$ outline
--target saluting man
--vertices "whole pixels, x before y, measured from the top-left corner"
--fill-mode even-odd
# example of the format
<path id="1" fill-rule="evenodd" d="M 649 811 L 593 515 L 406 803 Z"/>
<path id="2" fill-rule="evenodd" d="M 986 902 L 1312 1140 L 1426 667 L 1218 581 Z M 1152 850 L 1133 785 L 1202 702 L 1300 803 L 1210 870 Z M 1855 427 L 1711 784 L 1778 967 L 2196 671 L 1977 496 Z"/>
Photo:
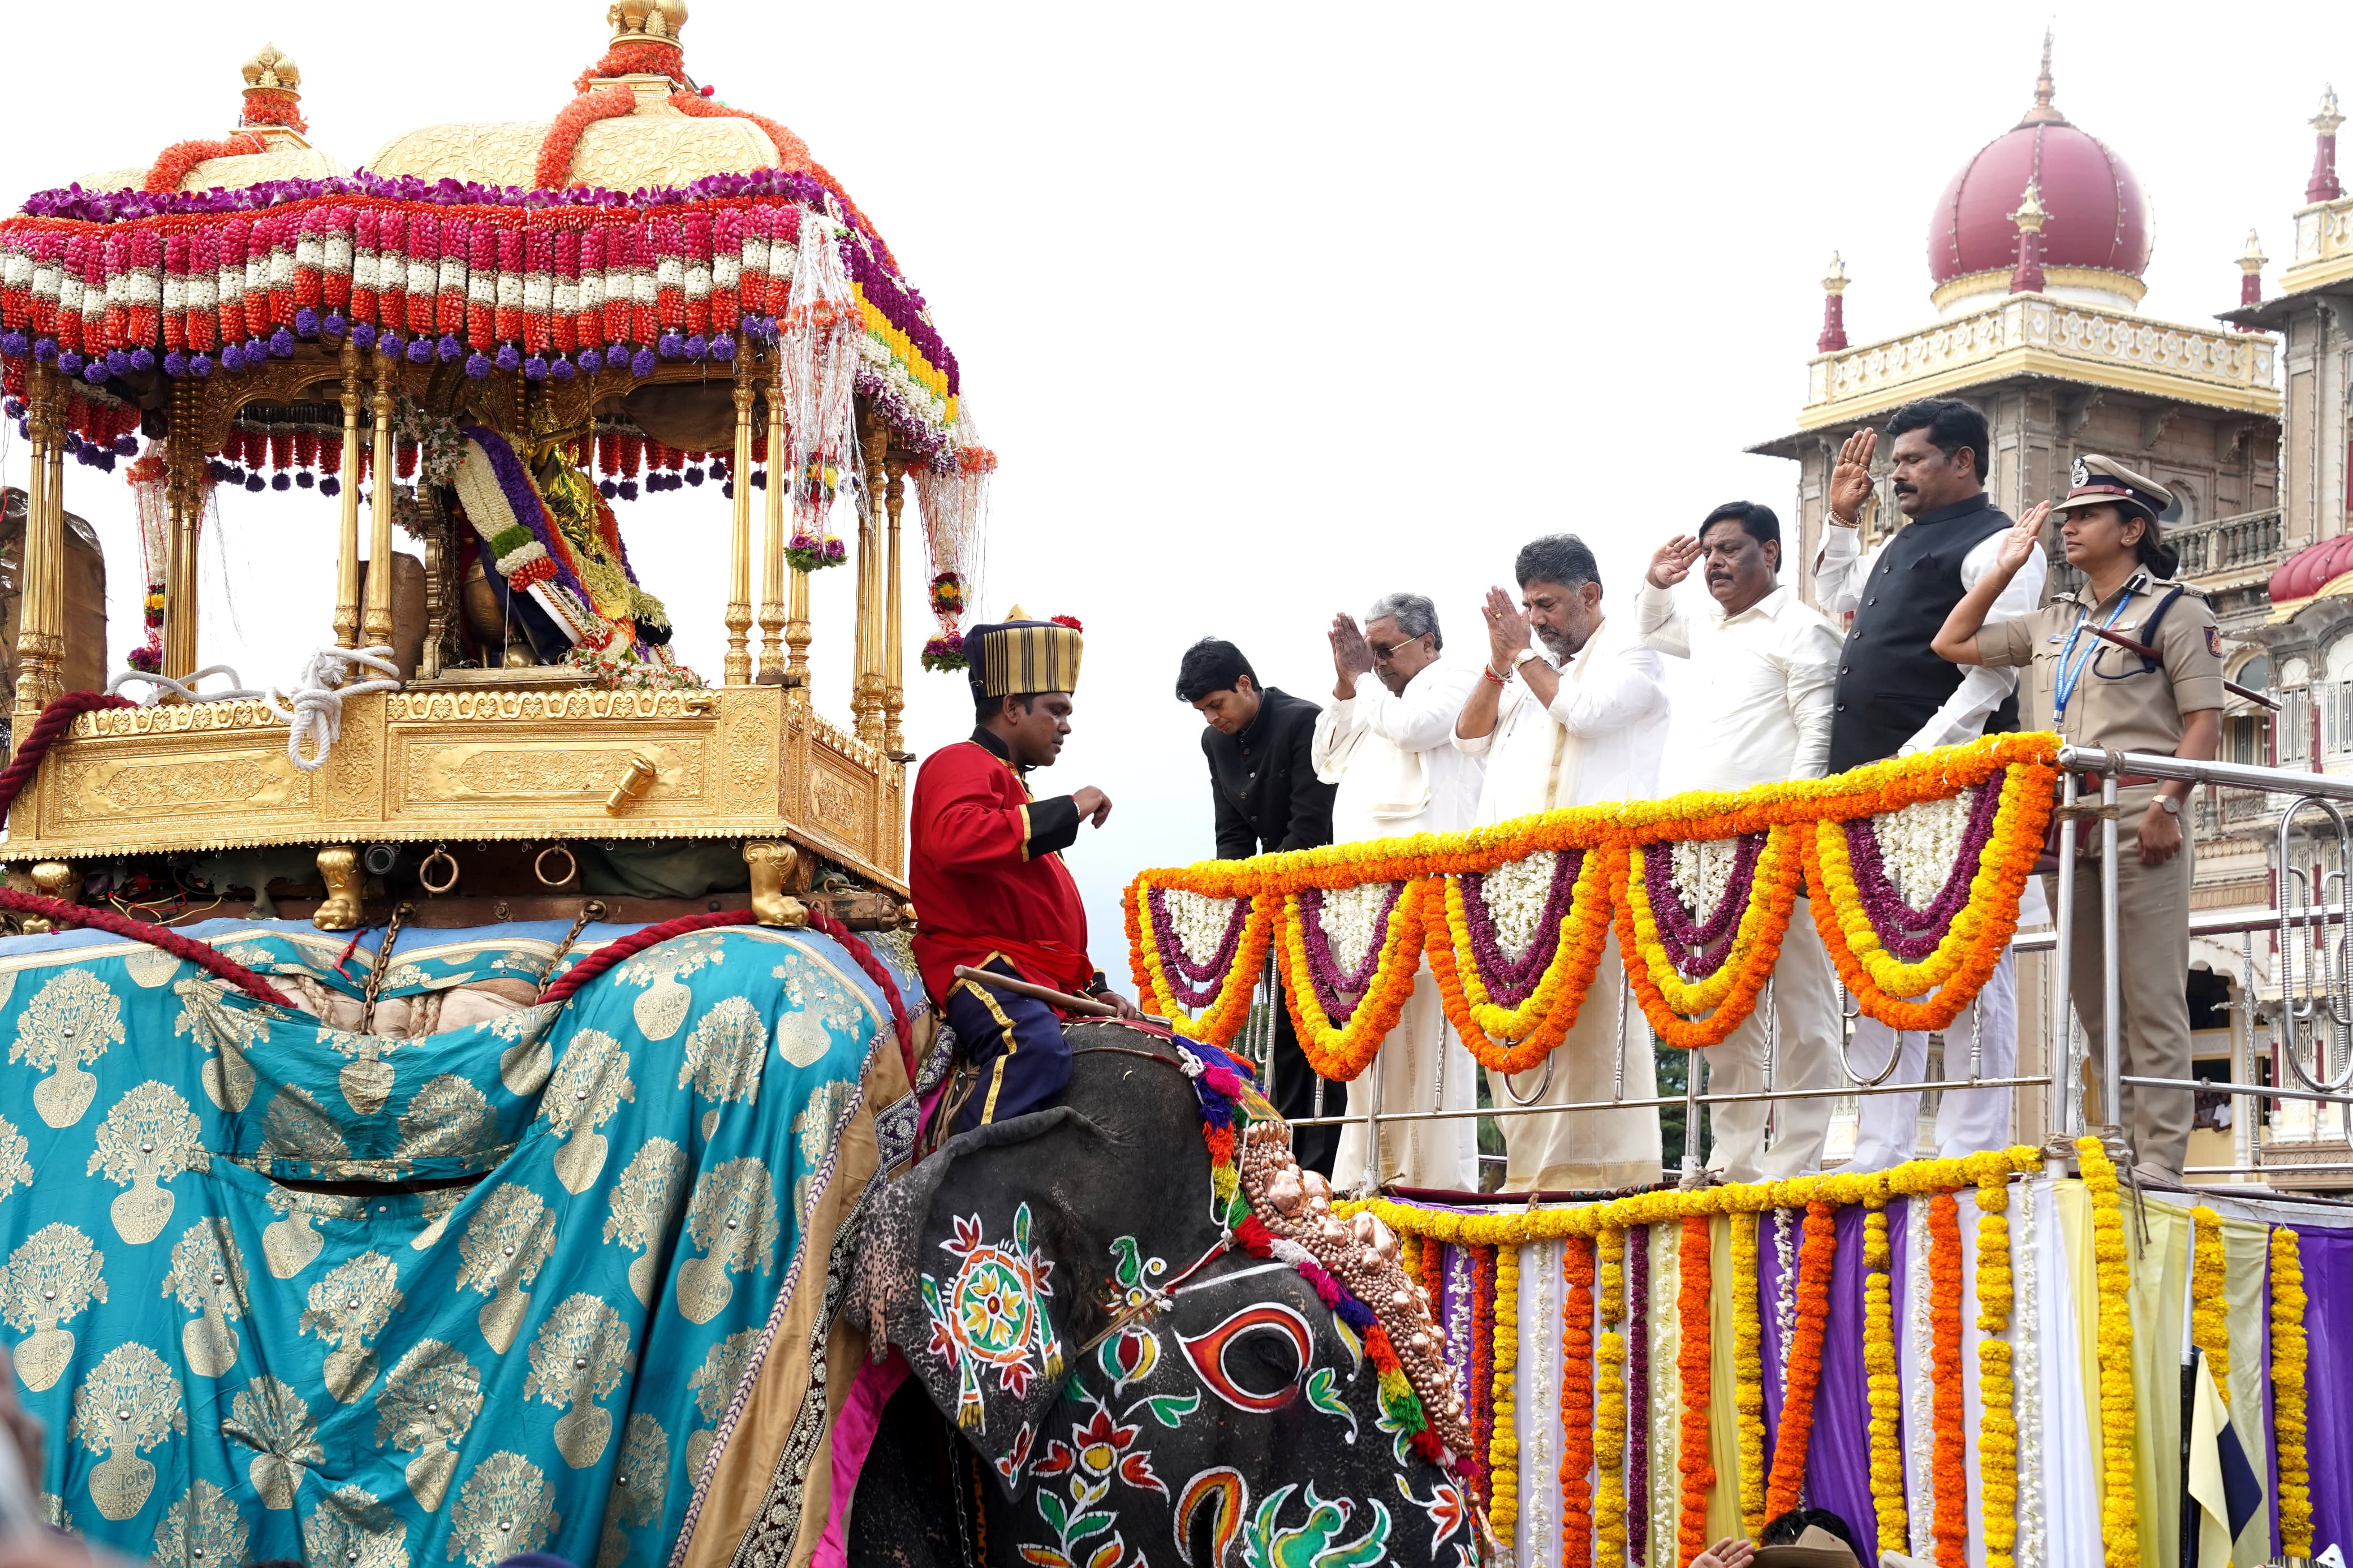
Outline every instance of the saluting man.
<path id="1" fill-rule="evenodd" d="M 1031 621 L 1017 605 L 1006 623 L 976 626 L 965 637 L 977 725 L 971 738 L 931 754 L 919 772 L 912 806 L 911 889 L 918 917 L 913 951 L 924 984 L 978 1075 L 955 1121 L 959 1132 L 1035 1110 L 1067 1085 L 1071 1067 L 1060 1014 L 1049 1004 L 956 977 L 960 964 L 1111 1003 L 1124 1017 L 1141 1016 L 1132 1003 L 1108 988 L 1088 956 L 1086 920 L 1080 894 L 1060 854 L 1075 842 L 1082 821 L 1103 826 L 1113 805 L 1098 787 L 1037 801 L 1025 782 L 1029 769 L 1052 765 L 1068 733 L 1083 641 L 1077 623 Z"/>
<path id="2" fill-rule="evenodd" d="M 2163 487 L 2106 457 L 2079 458 L 2067 499 L 2031 509 L 2003 538 L 1997 564 L 1957 605 L 1933 644 L 1937 654 L 1962 666 L 2029 667 L 2061 735 L 2072 744 L 2209 761 L 2217 754 L 2223 693 L 2220 637 L 2210 605 L 2199 591 L 2170 581 L 2179 552 L 2161 538 L 2159 518 L 2174 499 Z M 2125 1075 L 2181 1079 L 2192 1076 L 2192 1046 L 2185 992 L 2193 850 L 2179 818 L 2191 784 L 2128 773 L 2119 778 L 2118 879 L 2120 1039 Z M 2124 1115 L 2141 1177 L 2163 1184 L 2179 1184 L 2195 1105 L 2189 1090 L 2123 1088 Z M 2105 1038 L 2101 877 L 2078 871 L 2070 955 L 2074 1005 L 2094 1051 Z M 2058 517 L 2067 559 L 2087 581 L 2030 616 L 1984 624 L 2004 584 L 2031 558 L 2041 558 L 2040 530 L 2047 513 Z M 2149 651 L 2144 656 L 2092 635 L 2092 627 L 2114 632 Z M 2097 857 L 2101 835 L 2079 835 L 2079 858 Z M 2083 784 L 2096 795 L 2099 779 L 2087 775 Z"/>

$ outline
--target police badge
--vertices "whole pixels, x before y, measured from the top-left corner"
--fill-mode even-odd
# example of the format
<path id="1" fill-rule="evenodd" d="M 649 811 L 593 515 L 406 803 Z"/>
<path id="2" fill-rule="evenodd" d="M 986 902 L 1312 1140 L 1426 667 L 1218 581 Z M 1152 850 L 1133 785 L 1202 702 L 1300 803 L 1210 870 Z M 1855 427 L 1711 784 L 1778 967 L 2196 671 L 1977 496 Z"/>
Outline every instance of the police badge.
<path id="1" fill-rule="evenodd" d="M 2204 628 L 2206 643 L 2210 653 L 2218 658 L 2221 658 L 2222 650 L 2218 628 L 2211 624 Z"/>
<path id="2" fill-rule="evenodd" d="M 2080 489 L 2089 485 L 2091 475 L 2087 463 L 2079 456 L 2073 462 L 2071 471 L 2070 479 L 2071 487 Z"/>

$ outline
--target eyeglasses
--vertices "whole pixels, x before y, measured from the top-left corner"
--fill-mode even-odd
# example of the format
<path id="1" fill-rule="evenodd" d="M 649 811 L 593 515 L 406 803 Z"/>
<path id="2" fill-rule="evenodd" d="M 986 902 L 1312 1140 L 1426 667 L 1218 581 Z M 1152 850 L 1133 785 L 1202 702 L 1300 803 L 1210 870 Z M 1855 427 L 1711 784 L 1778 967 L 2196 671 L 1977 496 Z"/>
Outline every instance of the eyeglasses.
<path id="1" fill-rule="evenodd" d="M 1393 656 L 1398 649 L 1419 640 L 1418 637 L 1408 637 L 1385 646 L 1377 643 L 1368 643 L 1368 647 L 1377 659 L 1386 660 Z"/>

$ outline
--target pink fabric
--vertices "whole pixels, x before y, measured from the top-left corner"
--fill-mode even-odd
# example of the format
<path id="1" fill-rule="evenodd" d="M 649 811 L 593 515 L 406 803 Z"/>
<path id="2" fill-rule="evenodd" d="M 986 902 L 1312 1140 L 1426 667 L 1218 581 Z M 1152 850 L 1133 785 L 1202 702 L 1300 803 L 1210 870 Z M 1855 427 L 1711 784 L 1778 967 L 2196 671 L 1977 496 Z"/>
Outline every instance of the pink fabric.
<path id="1" fill-rule="evenodd" d="M 848 1503 L 874 1440 L 884 1408 L 902 1383 L 910 1375 L 910 1367 L 894 1346 L 883 1360 L 862 1364 L 834 1425 L 830 1439 L 831 1474 L 829 1513 L 827 1527 L 814 1552 L 811 1568 L 846 1568 L 845 1526 Z"/>

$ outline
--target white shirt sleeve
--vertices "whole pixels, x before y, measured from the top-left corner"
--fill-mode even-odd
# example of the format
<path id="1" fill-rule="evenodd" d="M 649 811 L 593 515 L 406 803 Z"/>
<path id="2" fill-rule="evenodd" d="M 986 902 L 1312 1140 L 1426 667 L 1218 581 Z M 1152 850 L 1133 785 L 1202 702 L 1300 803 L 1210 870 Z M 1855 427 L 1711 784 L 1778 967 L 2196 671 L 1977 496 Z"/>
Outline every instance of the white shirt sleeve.
<path id="1" fill-rule="evenodd" d="M 1637 595 L 1637 632 L 1643 644 L 1663 654 L 1679 658 L 1690 658 L 1689 627 L 1672 590 L 1655 587 L 1646 581 Z"/>
<path id="2" fill-rule="evenodd" d="M 1992 668 L 1979 665 L 1968 668 L 1954 692 L 1926 723 L 1899 750 L 1899 756 L 1971 740 L 1982 732 L 1984 721 L 2016 689 L 2018 675 L 2016 668 Z M 2029 616 L 2041 605 L 2047 570 L 2044 553 L 2037 549 L 1998 597 L 1987 615 L 1988 624 Z M 1997 531 L 1971 548 L 1959 571 L 1965 594 L 1994 566 L 2005 533 Z"/>
<path id="3" fill-rule="evenodd" d="M 1625 728 L 1650 713 L 1665 713 L 1669 702 L 1662 680 L 1663 667 L 1659 653 L 1635 641 L 1612 648 L 1596 649 L 1599 662 L 1582 683 L 1564 678 L 1548 711 L 1570 734 L 1584 737 L 1609 733 Z"/>
<path id="4" fill-rule="evenodd" d="M 1463 671 L 1451 666 L 1434 665 L 1419 673 L 1402 696 L 1393 694 L 1375 675 L 1359 678 L 1355 700 L 1336 706 L 1355 708 L 1362 726 L 1409 753 L 1426 752 L 1447 743 L 1469 692 Z"/>
<path id="5" fill-rule="evenodd" d="M 1793 601 L 1784 613 L 1788 632 L 1782 644 L 1786 699 L 1799 738 L 1792 763 L 1792 778 L 1815 778 L 1827 774 L 1837 668 L 1841 645 L 1840 637 L 1826 623 Z"/>
<path id="6" fill-rule="evenodd" d="M 1825 613 L 1834 615 L 1849 614 L 1859 606 L 1862 586 L 1878 556 L 1877 548 L 1866 555 L 1862 552 L 1859 529 L 1825 524 L 1822 547 L 1814 563 L 1813 576 L 1816 601 Z"/>
<path id="7" fill-rule="evenodd" d="M 1339 782 L 1358 728 L 1356 701 L 1336 701 L 1320 710 L 1314 728 L 1311 745 L 1311 762 L 1318 779 L 1330 784 Z"/>

